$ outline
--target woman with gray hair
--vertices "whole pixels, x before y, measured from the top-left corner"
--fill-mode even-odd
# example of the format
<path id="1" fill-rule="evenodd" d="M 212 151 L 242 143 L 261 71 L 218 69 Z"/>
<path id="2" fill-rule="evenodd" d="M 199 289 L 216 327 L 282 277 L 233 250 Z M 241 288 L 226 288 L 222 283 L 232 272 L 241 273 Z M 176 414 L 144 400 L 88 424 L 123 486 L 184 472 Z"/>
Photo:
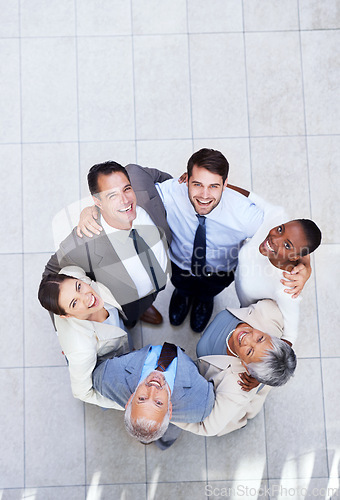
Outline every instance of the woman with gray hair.
<path id="1" fill-rule="evenodd" d="M 271 300 L 263 300 L 246 308 L 225 310 L 219 313 L 207 328 L 197 346 L 198 364 L 200 373 L 208 380 L 214 382 L 215 396 L 215 405 L 209 416 L 199 423 L 174 423 L 179 427 L 199 435 L 210 436 L 221 436 L 245 426 L 248 419 L 253 417 L 259 413 L 272 386 L 280 386 L 286 383 L 293 374 L 296 367 L 296 357 L 294 351 L 288 343 L 280 339 L 283 335 L 283 320 L 281 312 L 275 302 Z M 265 385 L 248 390 L 246 372 L 257 379 L 260 383 Z"/>

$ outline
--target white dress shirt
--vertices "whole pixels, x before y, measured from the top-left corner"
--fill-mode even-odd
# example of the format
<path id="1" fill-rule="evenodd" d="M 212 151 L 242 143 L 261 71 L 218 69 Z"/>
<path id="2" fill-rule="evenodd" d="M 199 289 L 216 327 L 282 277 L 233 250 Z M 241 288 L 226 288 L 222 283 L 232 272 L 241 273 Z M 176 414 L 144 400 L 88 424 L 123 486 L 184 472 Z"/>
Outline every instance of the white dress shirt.
<path id="1" fill-rule="evenodd" d="M 149 246 L 154 254 L 163 271 L 166 272 L 168 260 L 167 251 L 160 237 L 159 231 L 146 211 L 137 205 L 136 210 L 136 218 L 133 222 L 131 230 L 120 230 L 112 227 L 107 224 L 103 217 L 101 219 L 101 224 L 113 247 L 126 270 L 135 284 L 139 297 L 142 298 L 154 291 L 154 287 L 139 257 L 136 252 L 133 241 L 129 236 L 132 228 L 137 230 L 139 234 Z"/>
<path id="2" fill-rule="evenodd" d="M 219 203 L 206 217 L 206 263 L 211 272 L 223 271 L 227 272 L 232 270 L 236 267 L 239 249 L 242 241 L 249 237 L 253 236 L 262 223 L 263 219 L 263 211 L 246 197 L 226 187 Z M 156 184 L 157 189 L 164 204 L 167 214 L 167 221 L 173 236 L 170 251 L 171 260 L 180 268 L 191 272 L 191 262 L 195 235 L 198 224 L 195 210 L 188 197 L 188 189 L 185 183 L 179 184 L 177 179 L 172 179 Z"/>
<path id="3" fill-rule="evenodd" d="M 275 267 L 266 256 L 262 255 L 259 251 L 259 246 L 265 239 L 271 229 L 290 220 L 286 212 L 282 207 L 272 205 L 253 193 L 250 193 L 249 197 L 258 206 L 262 207 L 264 211 L 264 219 L 263 223 L 251 240 L 242 247 L 239 253 L 239 261 L 235 275 L 235 283 L 236 291 L 242 307 L 246 307 L 262 299 L 270 299 L 275 300 L 279 307 L 284 319 L 284 338 L 294 344 L 298 335 L 299 312 L 301 296 L 293 300 L 291 295 L 284 292 L 284 285 L 279 281 L 283 278 L 283 270 Z"/>

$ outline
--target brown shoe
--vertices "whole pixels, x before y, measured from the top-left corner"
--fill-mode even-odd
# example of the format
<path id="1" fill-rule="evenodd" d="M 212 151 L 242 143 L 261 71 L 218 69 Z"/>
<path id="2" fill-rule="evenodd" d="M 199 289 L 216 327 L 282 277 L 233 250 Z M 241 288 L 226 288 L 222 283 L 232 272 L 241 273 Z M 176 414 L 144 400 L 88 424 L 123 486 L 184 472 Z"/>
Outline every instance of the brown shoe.
<path id="1" fill-rule="evenodd" d="M 162 323 L 163 321 L 162 315 L 160 313 L 152 304 L 142 315 L 140 318 L 141 321 L 148 323 L 157 325 Z"/>

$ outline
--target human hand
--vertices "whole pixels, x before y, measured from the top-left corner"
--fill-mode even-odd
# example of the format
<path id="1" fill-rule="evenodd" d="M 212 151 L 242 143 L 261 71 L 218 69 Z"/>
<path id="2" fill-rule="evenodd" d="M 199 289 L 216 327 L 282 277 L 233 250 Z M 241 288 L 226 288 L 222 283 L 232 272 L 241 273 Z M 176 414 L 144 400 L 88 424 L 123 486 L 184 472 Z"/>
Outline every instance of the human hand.
<path id="1" fill-rule="evenodd" d="M 301 263 L 294 267 L 291 273 L 283 272 L 283 276 L 287 279 L 281 279 L 281 283 L 285 286 L 290 287 L 283 291 L 292 295 L 292 298 L 297 298 L 300 294 L 303 289 L 305 284 L 309 278 L 311 274 L 311 267 L 307 268 L 304 264 Z"/>
<path id="2" fill-rule="evenodd" d="M 187 181 L 187 174 L 188 176 L 187 172 L 184 172 L 179 178 L 178 180 L 179 184 L 186 183 Z"/>
<path id="3" fill-rule="evenodd" d="M 93 234 L 99 235 L 103 228 L 96 221 L 98 218 L 98 212 L 95 204 L 94 206 L 84 208 L 81 213 L 79 221 L 77 227 L 77 234 L 80 238 L 84 235 L 89 237 L 93 237 Z"/>
<path id="4" fill-rule="evenodd" d="M 244 373 L 239 374 L 239 376 L 241 380 L 237 381 L 243 391 L 248 392 L 259 385 L 260 384 L 258 380 L 253 377 L 246 372 L 242 372 Z"/>

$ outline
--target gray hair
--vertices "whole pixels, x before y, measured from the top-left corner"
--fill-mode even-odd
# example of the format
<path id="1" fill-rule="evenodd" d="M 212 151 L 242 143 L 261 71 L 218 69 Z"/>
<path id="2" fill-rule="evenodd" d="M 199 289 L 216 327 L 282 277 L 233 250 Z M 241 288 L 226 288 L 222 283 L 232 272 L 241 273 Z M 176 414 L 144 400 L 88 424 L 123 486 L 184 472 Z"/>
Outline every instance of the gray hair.
<path id="1" fill-rule="evenodd" d="M 251 376 L 255 378 L 261 383 L 271 386 L 281 386 L 285 384 L 293 374 L 295 370 L 297 362 L 295 353 L 291 346 L 279 338 L 270 335 L 272 345 L 272 349 L 268 349 L 261 362 L 247 364 L 247 368 Z"/>
<path id="2" fill-rule="evenodd" d="M 133 437 L 137 438 L 140 442 L 144 444 L 148 444 L 162 437 L 165 433 L 169 425 L 170 421 L 170 399 L 169 397 L 168 409 L 166 414 L 161 424 L 153 420 L 143 417 L 133 420 L 131 414 L 133 397 L 129 402 L 125 411 L 124 420 L 125 426 L 128 433 Z"/>

